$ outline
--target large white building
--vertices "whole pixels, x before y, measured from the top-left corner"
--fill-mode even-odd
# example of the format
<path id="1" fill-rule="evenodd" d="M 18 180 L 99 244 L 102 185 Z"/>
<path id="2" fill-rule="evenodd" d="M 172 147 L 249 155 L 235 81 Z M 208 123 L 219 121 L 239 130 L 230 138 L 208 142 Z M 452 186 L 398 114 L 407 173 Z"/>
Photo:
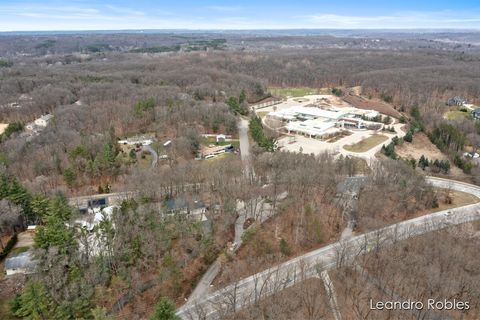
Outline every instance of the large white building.
<path id="1" fill-rule="evenodd" d="M 47 115 L 44 115 L 34 121 L 35 125 L 42 127 L 46 127 L 53 117 L 53 115 L 49 114 L 45 114 Z"/>
<path id="2" fill-rule="evenodd" d="M 288 123 L 285 127 L 288 133 L 292 133 L 292 132 L 301 134 L 306 135 L 310 137 L 320 137 L 326 134 L 327 130 L 335 127 L 337 122 L 331 121 L 326 122 L 321 120 L 315 119 L 311 120 L 301 121 L 293 121 Z"/>
<path id="3" fill-rule="evenodd" d="M 340 111 L 336 111 L 326 110 L 315 107 L 294 106 L 290 108 L 278 111 L 275 111 L 269 114 L 272 117 L 282 120 L 286 121 L 305 120 L 310 120 L 315 119 L 322 118 L 326 120 L 338 120 L 347 113 Z"/>
<path id="4" fill-rule="evenodd" d="M 317 138 L 332 135 L 344 128 L 361 129 L 366 129 L 369 123 L 368 119 L 372 119 L 378 116 L 378 112 L 371 110 L 363 110 L 355 108 L 332 108 L 327 110 L 314 106 L 295 106 L 269 113 L 269 117 L 286 122 L 285 128 L 288 133 L 295 133 Z"/>

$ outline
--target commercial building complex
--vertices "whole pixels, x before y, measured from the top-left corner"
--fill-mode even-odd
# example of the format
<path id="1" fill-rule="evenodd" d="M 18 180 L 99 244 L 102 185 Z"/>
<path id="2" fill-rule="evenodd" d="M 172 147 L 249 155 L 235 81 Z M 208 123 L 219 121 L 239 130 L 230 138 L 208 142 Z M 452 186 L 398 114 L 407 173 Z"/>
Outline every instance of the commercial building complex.
<path id="1" fill-rule="evenodd" d="M 381 124 L 369 121 L 378 117 L 379 113 L 372 110 L 365 110 L 354 108 L 338 108 L 332 107 L 327 110 L 314 106 L 294 106 L 282 110 L 270 112 L 268 116 L 273 119 L 279 120 L 285 123 L 285 130 L 289 133 L 295 133 L 318 138 L 333 135 L 342 129 L 348 128 L 353 129 L 366 129 L 374 126 L 381 127 Z"/>

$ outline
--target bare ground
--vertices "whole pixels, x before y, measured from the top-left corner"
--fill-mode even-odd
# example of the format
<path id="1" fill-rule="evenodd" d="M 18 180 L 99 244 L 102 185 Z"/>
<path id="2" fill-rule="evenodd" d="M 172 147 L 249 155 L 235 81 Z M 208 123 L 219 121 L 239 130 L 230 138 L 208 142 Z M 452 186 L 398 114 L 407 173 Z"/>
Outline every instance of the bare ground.
<path id="1" fill-rule="evenodd" d="M 424 133 L 415 133 L 412 143 L 403 143 L 402 145 L 396 146 L 395 150 L 398 155 L 404 158 L 412 158 L 418 161 L 422 154 L 430 160 L 449 160 L 447 156 L 440 151 L 429 139 Z M 466 178 L 466 175 L 458 168 L 452 165 L 449 175 L 454 178 L 462 179 L 462 180 Z"/>
<path id="2" fill-rule="evenodd" d="M 377 111 L 383 114 L 388 115 L 395 118 L 400 118 L 401 114 L 391 105 L 384 102 L 380 100 L 374 99 L 368 99 L 361 96 L 355 95 L 348 95 L 343 98 L 343 100 L 360 109 L 373 110 Z"/>
<path id="3" fill-rule="evenodd" d="M 15 246 L 15 248 L 20 247 L 30 247 L 34 245 L 34 243 L 33 234 L 29 232 L 23 232 L 18 234 L 18 240 Z"/>
<path id="4" fill-rule="evenodd" d="M 8 126 L 8 124 L 0 123 L 0 134 L 2 134 Z"/>

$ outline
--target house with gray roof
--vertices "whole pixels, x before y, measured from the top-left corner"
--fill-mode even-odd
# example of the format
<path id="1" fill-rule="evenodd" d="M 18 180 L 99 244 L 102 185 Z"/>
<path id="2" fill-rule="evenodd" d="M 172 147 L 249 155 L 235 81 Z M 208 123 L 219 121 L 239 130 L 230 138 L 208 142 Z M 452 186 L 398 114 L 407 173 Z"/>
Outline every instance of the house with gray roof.
<path id="1" fill-rule="evenodd" d="M 478 119 L 480 119 L 480 108 L 477 108 L 473 110 L 472 113 L 473 118 Z"/>
<path id="2" fill-rule="evenodd" d="M 30 274 L 35 273 L 38 263 L 38 261 L 34 259 L 32 251 L 28 251 L 24 252 L 12 257 L 6 259 L 4 264 L 5 270 L 7 276 L 20 273 L 23 274 Z"/>
<path id="3" fill-rule="evenodd" d="M 456 96 L 447 100 L 447 105 L 450 106 L 463 106 L 466 102 L 467 104 L 467 100 L 462 98 L 458 96 Z"/>

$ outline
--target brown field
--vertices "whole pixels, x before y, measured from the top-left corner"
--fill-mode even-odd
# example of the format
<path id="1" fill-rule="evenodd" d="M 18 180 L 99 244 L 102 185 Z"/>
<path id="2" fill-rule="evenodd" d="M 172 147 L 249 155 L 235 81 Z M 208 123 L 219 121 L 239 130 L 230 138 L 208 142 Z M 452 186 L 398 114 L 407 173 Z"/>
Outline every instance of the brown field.
<path id="1" fill-rule="evenodd" d="M 377 111 L 383 114 L 388 115 L 395 118 L 398 118 L 402 115 L 398 111 L 394 109 L 392 105 L 386 103 L 380 100 L 367 99 L 361 96 L 353 95 L 348 95 L 343 98 L 343 100 L 360 109 L 373 110 Z"/>
<path id="2" fill-rule="evenodd" d="M 440 151 L 429 139 L 424 133 L 415 133 L 412 143 L 403 143 L 402 145 L 396 146 L 395 150 L 397 154 L 401 157 L 406 158 L 412 158 L 418 161 L 419 158 L 423 155 L 430 160 L 449 160 L 447 156 Z M 453 177 L 461 178 L 465 178 L 465 174 L 458 168 L 452 164 L 450 174 Z"/>
<path id="3" fill-rule="evenodd" d="M 471 194 L 459 191 L 442 189 L 437 189 L 437 196 L 439 200 L 439 207 L 430 209 L 418 215 L 424 215 L 440 211 L 468 205 L 480 202 L 479 198 Z M 447 195 L 451 197 L 452 200 L 451 203 L 446 203 L 445 198 Z"/>
<path id="4" fill-rule="evenodd" d="M 448 160 L 447 156 L 440 151 L 429 139 L 424 133 L 415 133 L 412 143 L 404 143 L 396 147 L 395 150 L 399 156 L 407 158 L 413 158 L 417 160 L 423 155 L 429 159 Z"/>

